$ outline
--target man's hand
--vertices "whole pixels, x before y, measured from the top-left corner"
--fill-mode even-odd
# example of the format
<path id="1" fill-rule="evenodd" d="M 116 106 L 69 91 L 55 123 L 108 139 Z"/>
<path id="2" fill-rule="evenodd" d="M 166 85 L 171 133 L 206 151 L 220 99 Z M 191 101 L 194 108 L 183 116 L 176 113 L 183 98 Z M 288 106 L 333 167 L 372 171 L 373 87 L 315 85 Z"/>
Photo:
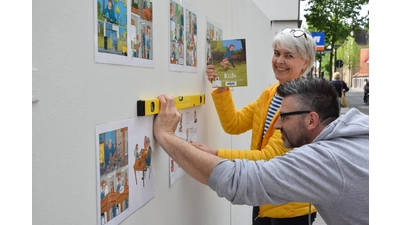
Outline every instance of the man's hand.
<path id="1" fill-rule="evenodd" d="M 178 111 L 175 105 L 175 101 L 172 96 L 164 94 L 159 96 L 160 104 L 160 109 L 158 114 L 155 118 L 153 125 L 153 132 L 157 141 L 167 154 L 173 159 L 191 176 L 202 183 L 208 185 L 208 180 L 213 169 L 217 164 L 223 160 L 222 158 L 200 151 L 193 145 L 175 136 L 174 132 L 181 118 L 181 115 Z"/>
<path id="2" fill-rule="evenodd" d="M 155 118 L 153 125 L 153 132 L 156 139 L 160 138 L 160 135 L 165 134 L 170 134 L 174 135 L 174 133 L 179 122 L 181 118 L 181 114 L 178 111 L 175 105 L 175 101 L 173 96 L 165 94 L 159 96 L 158 97 L 160 101 L 160 110 L 158 114 Z"/>

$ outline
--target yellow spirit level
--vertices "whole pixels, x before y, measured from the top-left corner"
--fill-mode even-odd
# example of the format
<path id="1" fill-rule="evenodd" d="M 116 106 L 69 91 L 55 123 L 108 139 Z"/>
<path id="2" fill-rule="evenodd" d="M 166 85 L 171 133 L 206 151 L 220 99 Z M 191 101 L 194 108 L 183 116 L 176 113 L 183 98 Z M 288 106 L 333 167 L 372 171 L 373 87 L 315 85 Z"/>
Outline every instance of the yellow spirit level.
<path id="1" fill-rule="evenodd" d="M 146 116 L 156 114 L 158 114 L 160 109 L 160 104 L 159 99 L 155 99 L 151 100 L 138 100 L 137 103 L 137 116 Z M 200 95 L 183 96 L 179 96 L 174 98 L 177 109 L 181 109 L 186 108 L 202 105 L 205 103 L 205 94 L 198 94 Z"/>

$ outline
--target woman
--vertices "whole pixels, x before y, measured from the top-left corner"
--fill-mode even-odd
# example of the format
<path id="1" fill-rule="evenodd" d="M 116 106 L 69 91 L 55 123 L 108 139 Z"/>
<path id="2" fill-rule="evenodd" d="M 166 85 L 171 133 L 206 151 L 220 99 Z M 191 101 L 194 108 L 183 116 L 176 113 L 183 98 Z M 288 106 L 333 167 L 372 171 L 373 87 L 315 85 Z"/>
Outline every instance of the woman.
<path id="1" fill-rule="evenodd" d="M 251 151 L 245 150 L 220 149 L 214 150 L 202 144 L 192 143 L 196 146 L 204 151 L 232 160 L 235 158 L 245 158 L 251 160 L 269 160 L 276 156 L 281 156 L 286 152 L 291 150 L 284 147 L 280 131 L 273 128 L 275 123 L 279 118 L 279 109 L 282 98 L 276 95 L 276 90 L 279 84 L 304 76 L 310 71 L 315 61 L 316 45 L 311 35 L 307 32 L 301 29 L 285 28 L 274 37 L 272 44 L 274 51 L 272 59 L 272 66 L 277 83 L 267 88 L 263 91 L 258 99 L 246 106 L 240 110 L 236 110 L 230 89 L 222 86 L 211 93 L 217 112 L 224 130 L 230 134 L 240 134 L 252 129 Z M 301 224 L 308 225 L 309 220 L 308 215 L 311 211 L 311 221 L 313 222 L 316 216 L 316 209 L 307 203 L 294 202 L 277 206 L 271 205 L 265 205 L 253 208 L 253 225 L 266 224 L 282 225 L 285 224 Z M 214 65 L 208 65 L 206 69 L 207 79 L 211 82 L 218 77 L 214 69 Z"/>
<path id="2" fill-rule="evenodd" d="M 332 85 L 334 86 L 338 96 L 339 111 L 339 113 L 342 107 L 341 103 L 342 93 L 342 89 L 344 92 L 348 92 L 349 90 L 347 83 L 342 80 L 341 78 L 341 74 L 338 72 L 336 72 L 333 74 L 334 80 L 331 81 Z"/>

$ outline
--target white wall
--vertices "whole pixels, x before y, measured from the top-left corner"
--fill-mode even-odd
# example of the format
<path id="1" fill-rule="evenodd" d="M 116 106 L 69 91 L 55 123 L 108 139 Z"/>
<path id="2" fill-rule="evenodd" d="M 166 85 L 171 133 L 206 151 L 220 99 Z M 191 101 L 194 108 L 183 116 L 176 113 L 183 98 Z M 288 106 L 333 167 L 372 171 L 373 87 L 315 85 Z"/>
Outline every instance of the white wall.
<path id="1" fill-rule="evenodd" d="M 173 95 L 192 95 L 206 93 L 206 104 L 200 107 L 198 115 L 205 122 L 199 125 L 199 141 L 207 144 L 212 147 L 233 147 L 239 149 L 247 149 L 250 144 L 250 132 L 237 136 L 228 135 L 223 132 L 209 94 L 212 90 L 203 72 L 205 68 L 204 56 L 205 36 L 206 16 L 221 24 L 224 29 L 224 38 L 246 38 L 248 61 L 248 87 L 233 88 L 236 107 L 240 108 L 255 100 L 264 88 L 276 82 L 271 69 L 272 50 L 270 45 L 272 35 L 270 20 L 252 1 L 232 0 L 189 0 L 185 2 L 198 11 L 198 73 L 172 72 L 168 70 L 168 45 L 169 1 L 153 1 L 153 18 L 154 68 L 148 68 L 94 63 L 94 1 L 56 1 L 34 0 L 32 7 L 33 23 L 32 30 L 32 88 L 38 101 L 32 103 L 32 210 L 33 225 L 96 224 L 97 212 L 96 200 L 98 196 L 96 192 L 95 131 L 96 125 L 136 116 L 136 102 L 141 99 L 153 99 L 162 93 L 169 93 Z M 231 225 L 250 224 L 251 206 L 232 206 L 227 200 L 220 198 L 209 188 L 197 182 L 187 175 L 170 187 L 168 173 L 168 155 L 156 145 L 153 164 L 155 168 L 157 178 L 156 197 L 126 219 L 122 224 L 205 225 Z"/>
<path id="2" fill-rule="evenodd" d="M 299 11 L 299 5 L 300 1 L 305 1 L 303 0 L 278 0 L 280 1 L 272 0 L 253 0 L 254 3 L 260 8 L 262 12 L 272 20 L 296 20 L 298 19 Z"/>

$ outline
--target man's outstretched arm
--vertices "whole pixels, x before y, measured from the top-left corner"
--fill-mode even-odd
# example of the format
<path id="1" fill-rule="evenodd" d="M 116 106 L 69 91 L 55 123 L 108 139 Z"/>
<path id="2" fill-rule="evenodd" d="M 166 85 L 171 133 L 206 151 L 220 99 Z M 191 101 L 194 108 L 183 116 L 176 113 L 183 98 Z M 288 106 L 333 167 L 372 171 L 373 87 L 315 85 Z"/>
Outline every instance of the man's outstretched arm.
<path id="1" fill-rule="evenodd" d="M 201 151 L 191 144 L 175 136 L 174 132 L 180 120 L 181 116 L 176 107 L 174 98 L 170 95 L 159 95 L 160 105 L 160 110 L 153 123 L 153 132 L 155 137 L 160 145 L 167 153 L 174 160 L 182 167 L 184 171 L 197 180 L 202 183 L 208 185 L 208 181 L 213 168 L 223 159 L 217 156 Z"/>

